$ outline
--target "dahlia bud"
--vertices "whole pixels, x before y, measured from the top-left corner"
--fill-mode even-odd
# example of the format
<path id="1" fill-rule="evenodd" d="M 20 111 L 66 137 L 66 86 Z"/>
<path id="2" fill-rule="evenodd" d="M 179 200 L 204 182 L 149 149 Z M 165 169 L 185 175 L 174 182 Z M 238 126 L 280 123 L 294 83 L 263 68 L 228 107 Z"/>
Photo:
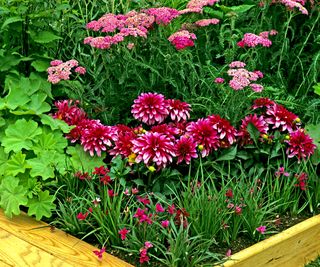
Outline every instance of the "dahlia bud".
<path id="1" fill-rule="evenodd" d="M 148 168 L 150 172 L 152 172 L 156 171 L 156 168 L 153 166 L 149 166 Z"/>
<path id="2" fill-rule="evenodd" d="M 198 145 L 198 148 L 201 152 L 204 148 L 204 146 L 202 145 Z"/>

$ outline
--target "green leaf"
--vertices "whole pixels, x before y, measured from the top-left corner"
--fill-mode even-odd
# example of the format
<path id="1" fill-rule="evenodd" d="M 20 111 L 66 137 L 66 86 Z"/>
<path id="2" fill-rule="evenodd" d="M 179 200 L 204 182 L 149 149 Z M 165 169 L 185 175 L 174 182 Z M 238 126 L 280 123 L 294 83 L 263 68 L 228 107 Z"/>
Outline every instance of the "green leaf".
<path id="1" fill-rule="evenodd" d="M 5 56 L 0 56 L 0 71 L 2 72 L 7 71 L 11 69 L 11 67 L 13 67 L 19 64 L 22 60 L 21 58 L 14 55 L 9 55 Z"/>
<path id="2" fill-rule="evenodd" d="M 17 152 L 22 150 L 23 149 L 27 149 L 29 150 L 33 145 L 33 140 L 36 136 L 41 134 L 42 132 L 41 128 L 38 128 L 38 124 L 34 121 L 31 120 L 27 121 L 24 119 L 19 119 L 21 120 L 17 120 L 14 124 L 9 125 L 7 129 L 5 131 L 5 136 L 2 141 L 2 146 L 6 147 L 5 148 L 5 152 L 8 153 L 11 151 Z"/>
<path id="3" fill-rule="evenodd" d="M 19 173 L 24 173 L 27 168 L 30 168 L 30 165 L 28 165 L 25 159 L 26 157 L 27 156 L 20 151 L 18 153 L 14 154 L 12 154 L 10 158 L 7 162 L 6 164 L 6 168 L 5 172 L 7 175 L 11 175 L 15 176 Z"/>
<path id="4" fill-rule="evenodd" d="M 226 13 L 229 12 L 243 13 L 249 10 L 255 6 L 256 5 L 244 5 L 234 6 L 228 7 L 223 5 L 219 5 L 220 9 Z"/>
<path id="5" fill-rule="evenodd" d="M 39 72 L 43 72 L 47 71 L 47 70 L 50 65 L 51 64 L 47 61 L 41 60 L 36 60 L 32 62 L 31 65 L 35 70 Z"/>
<path id="6" fill-rule="evenodd" d="M 211 7 L 207 7 L 209 6 L 203 8 L 203 12 L 208 14 L 212 17 L 220 19 L 223 19 L 224 13 L 220 11 L 215 10 Z"/>
<path id="7" fill-rule="evenodd" d="M 58 152 L 60 153 L 64 153 L 64 149 L 67 147 L 68 143 L 65 137 L 63 137 L 62 133 L 59 131 L 46 131 L 44 129 L 41 135 L 37 136 L 37 140 L 36 144 L 32 147 L 32 150 L 37 154 L 39 154 L 45 151 L 49 152 L 53 150 Z"/>
<path id="8" fill-rule="evenodd" d="M 253 140 L 256 145 L 257 145 L 258 139 L 260 137 L 260 133 L 258 129 L 253 125 L 255 124 L 249 123 L 248 122 L 247 129 L 247 130 L 250 135 L 250 136 Z"/>
<path id="9" fill-rule="evenodd" d="M 83 149 L 78 143 L 75 147 L 68 147 L 67 152 L 68 154 L 72 156 L 71 159 L 72 166 L 77 170 L 86 171 L 84 172 L 89 172 L 93 171 L 95 167 L 99 167 L 106 164 L 102 161 L 105 157 L 105 152 L 104 154 L 103 152 L 101 157 L 96 156 L 92 157 L 86 152 Z"/>
<path id="10" fill-rule="evenodd" d="M 34 115 L 32 114 L 39 115 L 46 112 L 47 112 L 51 110 L 51 108 L 49 104 L 45 102 L 45 100 L 47 97 L 47 95 L 43 93 L 38 93 L 31 96 L 31 102 L 30 102 L 22 107 L 23 110 L 12 111 L 11 113 L 15 114 L 16 115 L 22 115 L 29 114 Z"/>
<path id="11" fill-rule="evenodd" d="M 310 125 L 306 125 L 305 128 L 310 136 L 311 136 L 312 139 L 313 137 L 314 142 L 315 146 L 316 144 L 319 149 L 320 147 L 320 124 L 315 125 L 313 124 L 308 124 Z"/>
<path id="12" fill-rule="evenodd" d="M 70 126 L 65 122 L 61 120 L 57 119 L 55 119 L 51 116 L 44 114 L 43 114 L 39 116 L 41 118 L 41 122 L 45 125 L 47 125 L 53 130 L 55 130 L 59 129 L 64 133 L 69 133 L 74 127 L 75 126 Z"/>
<path id="13" fill-rule="evenodd" d="M 314 92 L 315 93 L 318 95 L 320 95 L 320 83 L 317 83 L 317 84 L 313 86 Z"/>
<path id="14" fill-rule="evenodd" d="M 28 215 L 30 216 L 34 215 L 36 216 L 36 220 L 40 220 L 43 216 L 48 218 L 52 216 L 52 212 L 55 208 L 55 204 L 52 202 L 55 200 L 55 196 L 49 195 L 49 191 L 47 190 L 43 192 L 39 193 L 38 197 L 30 200 L 29 201 L 27 206 L 29 207 L 28 211 Z"/>
<path id="15" fill-rule="evenodd" d="M 58 36 L 51 32 L 47 31 L 43 31 L 36 34 L 30 34 L 32 39 L 36 42 L 39 43 L 49 43 L 56 40 L 61 39 L 63 39 L 62 38 Z"/>
<path id="16" fill-rule="evenodd" d="M 0 187 L 1 197 L 0 203 L 1 207 L 5 209 L 5 215 L 9 217 L 10 218 L 12 218 L 12 214 L 17 215 L 21 214 L 20 213 L 20 205 L 25 205 L 29 202 L 26 196 L 27 191 L 23 186 L 19 185 L 19 179 L 15 177 L 8 176 L 3 179 Z"/>
<path id="17" fill-rule="evenodd" d="M 23 18 L 19 16 L 14 16 L 16 17 L 11 17 L 5 20 L 1 27 L 1 31 L 9 25 L 13 23 L 18 22 L 24 21 L 24 19 Z"/>
<path id="18" fill-rule="evenodd" d="M 9 156 L 8 154 L 4 152 L 4 148 L 2 147 L 0 147 L 0 176 L 3 176 L 4 175 L 7 168 L 7 161 Z"/>
<path id="19" fill-rule="evenodd" d="M 52 165 L 52 161 L 54 160 L 54 154 L 46 152 L 42 152 L 44 153 L 38 154 L 38 157 L 27 160 L 27 162 L 31 167 L 30 176 L 33 177 L 42 177 L 43 181 L 49 178 L 54 178 L 54 169 Z"/>
<path id="20" fill-rule="evenodd" d="M 13 110 L 20 106 L 22 106 L 29 102 L 30 100 L 29 96 L 27 95 L 26 91 L 20 89 L 22 88 L 18 87 L 20 86 L 14 85 L 9 88 L 9 93 L 5 98 L 6 104 L 9 109 Z M 8 84 L 10 84 L 9 82 Z"/>
<path id="21" fill-rule="evenodd" d="M 236 157 L 237 151 L 237 146 L 236 146 L 223 150 L 223 151 L 220 157 L 215 160 L 216 161 L 225 161 L 232 160 Z"/>
<path id="22" fill-rule="evenodd" d="M 134 179 L 133 181 L 136 185 L 140 186 L 144 186 L 144 183 L 142 179 Z"/>

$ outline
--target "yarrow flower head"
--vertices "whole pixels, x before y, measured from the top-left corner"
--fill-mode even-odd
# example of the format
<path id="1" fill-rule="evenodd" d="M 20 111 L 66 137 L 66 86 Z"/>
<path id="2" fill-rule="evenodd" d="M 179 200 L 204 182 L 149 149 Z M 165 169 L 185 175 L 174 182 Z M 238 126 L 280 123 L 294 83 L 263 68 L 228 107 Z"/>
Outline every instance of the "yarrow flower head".
<path id="1" fill-rule="evenodd" d="M 309 157 L 313 154 L 316 147 L 313 143 L 313 139 L 308 135 L 307 135 L 303 129 L 299 129 L 297 130 L 292 132 L 291 131 L 289 140 L 284 141 L 287 142 L 289 146 L 286 152 L 289 158 L 297 157 L 300 162 L 301 159 L 305 159 Z"/>
<path id="2" fill-rule="evenodd" d="M 143 135 L 132 141 L 133 145 L 132 151 L 137 155 L 136 162 L 138 163 L 142 161 L 148 166 L 154 163 L 160 168 L 164 168 L 170 162 L 172 162 L 172 157 L 176 156 L 175 155 L 174 150 L 174 145 L 172 141 L 165 135 L 158 133 L 147 132 Z"/>
<path id="3" fill-rule="evenodd" d="M 162 94 L 152 93 L 142 93 L 138 98 L 134 100 L 132 107 L 131 113 L 133 114 L 134 118 L 143 122 L 149 125 L 153 125 L 154 124 L 163 122 L 169 113 L 169 107 L 167 102 Z"/>
<path id="4" fill-rule="evenodd" d="M 207 6 L 211 6 L 220 1 L 218 0 L 190 0 L 187 5 L 187 9 L 188 9 L 196 13 L 201 13 L 203 8 L 203 7 Z"/>
<path id="5" fill-rule="evenodd" d="M 56 84 L 62 80 L 69 80 L 72 73 L 72 69 L 76 67 L 75 72 L 79 73 L 80 74 L 85 74 L 86 71 L 84 67 L 78 67 L 78 61 L 72 59 L 68 61 L 64 62 L 60 60 L 55 60 L 51 61 L 51 65 L 52 66 L 47 69 L 48 75 L 48 81 L 53 84 Z"/>
<path id="6" fill-rule="evenodd" d="M 245 33 L 242 40 L 237 43 L 238 46 L 241 47 L 255 47 L 259 45 L 261 45 L 265 47 L 270 47 L 272 44 L 272 42 L 269 38 L 268 40 L 268 35 L 266 35 L 266 32 L 262 32 L 264 33 L 260 35 L 258 35 L 251 33 Z"/>
<path id="7" fill-rule="evenodd" d="M 144 12 L 155 17 L 155 22 L 158 24 L 162 24 L 166 25 L 170 23 L 172 20 L 180 15 L 178 10 L 171 8 L 165 7 L 162 7 L 158 8 L 150 8 L 146 10 L 144 10 Z"/>
<path id="8" fill-rule="evenodd" d="M 308 15 L 308 10 L 303 6 L 304 2 L 300 3 L 300 1 L 296 0 L 280 0 L 279 2 L 286 6 L 287 7 L 291 10 L 294 10 L 292 9 L 297 8 L 302 14 L 307 15 Z"/>
<path id="9" fill-rule="evenodd" d="M 220 77 L 217 77 L 214 81 L 215 83 L 220 84 L 224 83 L 225 81 L 225 79 Z"/>
<path id="10" fill-rule="evenodd" d="M 219 24 L 220 20 L 218 19 L 201 19 L 203 20 L 199 20 L 194 23 L 196 26 L 201 27 L 206 27 L 206 26 Z"/>
<path id="11" fill-rule="evenodd" d="M 180 100 L 173 99 L 169 99 L 167 100 L 166 100 L 168 105 L 169 115 L 170 116 L 172 121 L 177 121 L 177 122 L 181 121 L 185 121 L 190 118 L 190 113 L 189 113 L 191 109 L 191 105 L 185 102 L 180 101 Z"/>
<path id="12" fill-rule="evenodd" d="M 174 45 L 177 50 L 181 50 L 187 48 L 185 47 L 190 47 L 194 46 L 194 42 L 193 40 L 197 39 L 195 34 L 190 32 L 186 30 L 181 30 L 174 33 L 170 36 L 169 36 L 168 40 Z"/>
<path id="13" fill-rule="evenodd" d="M 229 66 L 231 68 L 243 68 L 247 65 L 243 62 L 239 61 L 234 61 L 230 63 Z"/>

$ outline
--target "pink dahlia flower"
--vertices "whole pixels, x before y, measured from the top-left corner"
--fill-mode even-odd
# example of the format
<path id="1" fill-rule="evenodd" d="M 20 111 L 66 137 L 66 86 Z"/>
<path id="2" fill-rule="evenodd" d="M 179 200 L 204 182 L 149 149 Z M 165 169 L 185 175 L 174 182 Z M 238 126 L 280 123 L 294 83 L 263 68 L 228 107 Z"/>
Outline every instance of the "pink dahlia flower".
<path id="1" fill-rule="evenodd" d="M 208 116 L 208 119 L 212 125 L 213 129 L 216 130 L 218 138 L 219 138 L 220 142 L 220 147 L 226 148 L 231 146 L 232 144 L 236 142 L 237 131 L 236 130 L 230 123 L 229 121 L 223 118 L 222 118 L 218 115 L 210 115 L 212 116 Z"/>
<path id="2" fill-rule="evenodd" d="M 53 114 L 53 118 L 58 119 L 65 121 L 68 125 L 76 125 L 81 121 L 85 119 L 86 119 L 86 115 L 85 111 L 78 107 L 79 101 L 67 100 L 63 100 L 61 101 L 57 101 L 53 104 L 58 108 L 57 112 Z"/>
<path id="3" fill-rule="evenodd" d="M 168 105 L 164 98 L 163 94 L 151 93 L 142 93 L 138 98 L 134 100 L 132 107 L 131 113 L 133 114 L 134 118 L 143 122 L 149 125 L 152 125 L 156 123 L 160 123 L 164 121 L 169 114 Z"/>
<path id="4" fill-rule="evenodd" d="M 308 135 L 305 133 L 304 129 L 299 129 L 290 133 L 290 139 L 285 141 L 287 142 L 289 146 L 286 152 L 289 158 L 296 156 L 300 162 L 301 159 L 309 158 L 308 157 L 313 154 L 316 147 L 313 143 L 313 139 Z"/>
<path id="5" fill-rule="evenodd" d="M 185 121 L 189 119 L 190 117 L 190 113 L 189 113 L 191 109 L 191 105 L 185 102 L 183 102 L 179 100 L 172 99 L 168 99 L 167 102 L 167 103 L 169 107 L 169 114 L 171 118 L 172 121 L 177 121 L 177 122 L 181 121 Z"/>
<path id="6" fill-rule="evenodd" d="M 182 136 L 176 143 L 174 148 L 175 154 L 178 158 L 177 164 L 178 162 L 178 164 L 185 160 L 186 164 L 190 164 L 191 158 L 196 158 L 198 157 L 196 149 L 197 145 L 193 140 L 193 138 L 191 137 Z"/>
<path id="7" fill-rule="evenodd" d="M 268 108 L 269 108 L 275 104 L 276 103 L 268 98 L 257 98 L 259 99 L 255 99 L 253 105 L 252 104 L 252 109 L 256 109 L 265 107 Z"/>
<path id="8" fill-rule="evenodd" d="M 212 125 L 209 119 L 199 119 L 199 120 L 195 122 L 191 122 L 187 127 L 187 134 L 193 138 L 197 145 L 202 146 L 202 150 L 201 153 L 202 157 L 208 156 L 213 149 L 217 150 L 220 145 L 220 141 L 216 131 L 212 126 Z"/>
<path id="9" fill-rule="evenodd" d="M 175 136 L 178 136 L 180 134 L 180 130 L 172 125 L 168 124 L 162 124 L 158 125 L 152 126 L 150 132 L 155 132 L 166 135 L 172 140 L 174 141 L 175 140 Z"/>
<path id="10" fill-rule="evenodd" d="M 124 125 L 118 125 L 114 127 L 114 133 L 113 140 L 115 144 L 114 146 L 109 152 L 110 155 L 121 155 L 125 157 L 130 157 L 128 156 L 132 154 L 132 140 L 136 139 L 136 135 L 134 132 L 131 128 Z"/>
<path id="11" fill-rule="evenodd" d="M 147 132 L 143 135 L 132 141 L 133 145 L 132 151 L 137 155 L 136 160 L 137 164 L 142 161 L 147 165 L 151 165 L 155 163 L 159 168 L 165 168 L 168 163 L 172 161 L 172 157 L 175 156 L 173 143 L 171 139 L 165 135 L 158 133 Z"/>
<path id="12" fill-rule="evenodd" d="M 250 122 L 260 133 L 261 134 L 266 134 L 268 130 L 268 125 L 266 122 L 264 117 L 262 116 L 258 117 L 257 114 L 251 114 L 247 116 L 242 120 L 242 123 L 238 132 L 239 141 L 241 145 L 245 145 L 253 143 L 252 142 L 252 140 L 248 131 L 247 128 Z"/>
<path id="13" fill-rule="evenodd" d="M 277 104 L 273 105 L 267 109 L 266 114 L 268 115 L 266 119 L 266 122 L 271 125 L 273 125 L 272 129 L 278 129 L 281 131 L 286 131 L 286 130 L 290 132 L 297 128 L 296 125 L 299 125 L 300 120 L 299 120 L 298 116 L 291 112 L 281 105 Z"/>
<path id="14" fill-rule="evenodd" d="M 113 128 L 110 126 L 106 126 L 102 125 L 99 121 L 92 121 L 92 124 L 88 127 L 82 131 L 82 135 L 80 140 L 83 147 L 85 151 L 89 151 L 90 155 L 93 156 L 95 151 L 99 157 L 100 155 L 101 157 L 101 152 L 107 150 L 107 145 L 108 147 L 112 146 L 112 140 L 114 135 Z"/>

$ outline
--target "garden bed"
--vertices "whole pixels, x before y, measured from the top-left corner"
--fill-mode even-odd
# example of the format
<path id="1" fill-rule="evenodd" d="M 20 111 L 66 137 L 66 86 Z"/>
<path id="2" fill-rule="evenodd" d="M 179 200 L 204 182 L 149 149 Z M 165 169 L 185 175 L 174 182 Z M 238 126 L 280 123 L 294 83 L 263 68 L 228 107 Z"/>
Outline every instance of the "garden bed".
<path id="1" fill-rule="evenodd" d="M 25 214 L 18 215 L 12 219 L 8 219 L 4 214 L 2 208 L 0 211 L 0 236 L 1 240 L 0 253 L 0 265 L 3 266 L 98 266 L 121 267 L 133 266 L 107 253 L 103 253 L 103 258 L 99 261 L 93 251 L 98 249 L 58 229 L 51 228 L 47 223 L 37 221 Z"/>
<path id="2" fill-rule="evenodd" d="M 317 258 L 320 254 L 320 215 L 317 215 L 302 222 L 278 234 L 256 244 L 233 255 L 228 261 L 223 264 L 224 267 L 257 266 L 296 266 L 294 267 L 302 266 Z"/>

